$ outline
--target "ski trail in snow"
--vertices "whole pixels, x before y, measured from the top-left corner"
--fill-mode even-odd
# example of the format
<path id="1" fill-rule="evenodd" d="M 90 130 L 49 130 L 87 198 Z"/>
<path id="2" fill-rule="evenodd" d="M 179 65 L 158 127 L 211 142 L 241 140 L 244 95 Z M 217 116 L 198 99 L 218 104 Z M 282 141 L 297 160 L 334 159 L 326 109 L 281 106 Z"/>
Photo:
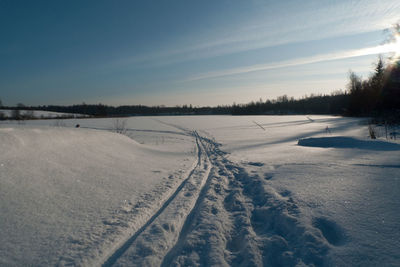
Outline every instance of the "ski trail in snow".
<path id="1" fill-rule="evenodd" d="M 191 136 L 191 134 L 187 134 L 187 133 L 185 130 L 184 132 L 180 131 L 174 131 L 162 130 L 144 129 L 126 128 L 125 131 L 128 132 L 141 132 L 158 133 L 171 134 L 187 136 Z M 86 126 L 80 126 L 80 128 L 85 129 L 91 129 L 96 130 L 109 131 L 113 132 L 116 131 L 112 128 L 108 127 L 96 127 L 90 126 L 92 127 Z"/>
<path id="2" fill-rule="evenodd" d="M 294 201 L 289 191 L 280 194 L 267 184 L 266 180 L 256 175 L 250 176 L 245 169 L 227 159 L 224 152 L 220 151 L 216 143 L 206 138 L 198 137 L 205 150 L 212 165 L 210 176 L 199 197 L 194 208 L 187 218 L 181 231 L 177 242 L 164 258 L 161 266 L 268 266 L 323 265 L 327 263 L 326 255 L 329 247 L 325 239 L 317 228 L 302 223 L 300 219 L 301 213 Z"/>
<path id="3" fill-rule="evenodd" d="M 179 234 L 178 240 L 174 246 L 163 259 L 161 266 L 170 266 L 172 262 L 173 257 L 181 247 L 181 245 L 185 241 L 188 234 L 189 233 L 192 222 L 198 211 L 199 207 L 205 196 L 207 191 L 209 188 L 211 180 L 211 174 L 210 174 L 207 180 L 205 185 L 202 189 L 197 200 L 195 205 L 191 212 L 189 213 L 185 222 Z M 199 140 L 204 149 L 206 147 L 205 146 L 203 142 L 196 132 L 197 138 Z M 209 160 L 209 154 L 208 150 L 206 150 L 206 154 Z"/>
<path id="4" fill-rule="evenodd" d="M 129 238 L 104 261 L 102 266 L 124 265 L 127 257 L 131 259 L 139 256 L 142 260 L 141 264 L 139 260 L 135 260 L 135 265 L 145 265 L 146 258 L 141 250 L 147 245 L 144 243 L 151 241 L 152 247 L 156 241 L 160 246 L 156 253 L 149 253 L 147 261 L 153 262 L 161 261 L 163 247 L 166 252 L 170 246 L 174 244 L 177 234 L 175 230 L 179 231 L 183 222 L 187 215 L 193 207 L 198 194 L 203 186 L 210 170 L 210 166 L 207 156 L 203 157 L 205 150 L 201 143 L 196 132 L 192 133 L 195 138 L 198 152 L 197 157 L 197 165 L 193 168 L 188 176 L 180 185 L 172 195 L 167 199 L 159 210 L 137 231 Z M 130 261 L 129 265 L 134 264 Z"/>
<path id="5" fill-rule="evenodd" d="M 279 194 L 269 185 L 267 180 L 255 174 L 249 175 L 245 168 L 228 160 L 225 153 L 219 149 L 220 145 L 214 140 L 201 136 L 195 131 L 191 132 L 185 128 L 160 121 L 193 136 L 198 147 L 198 163 L 187 178 L 164 204 L 145 224 L 105 261 L 103 266 L 243 266 L 262 266 L 329 265 L 327 256 L 330 245 L 317 223 L 311 224 L 301 221 L 301 212 L 288 190 Z M 261 166 L 254 164 L 250 168 L 256 168 Z"/>

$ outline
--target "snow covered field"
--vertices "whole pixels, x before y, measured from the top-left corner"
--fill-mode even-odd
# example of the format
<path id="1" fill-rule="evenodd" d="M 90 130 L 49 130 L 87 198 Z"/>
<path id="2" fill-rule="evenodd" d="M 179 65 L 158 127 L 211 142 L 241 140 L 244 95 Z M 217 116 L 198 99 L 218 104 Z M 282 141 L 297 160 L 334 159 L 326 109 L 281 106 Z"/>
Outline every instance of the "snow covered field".
<path id="1" fill-rule="evenodd" d="M 6 121 L 0 124 L 0 233 L 0 265 L 7 265 L 164 266 L 293 266 L 297 265 L 334 266 L 400 266 L 400 142 L 368 139 L 368 129 L 361 119 L 321 116 L 171 116 L 167 117 L 133 117 L 127 119 L 127 136 L 110 132 L 116 119 L 79 119 L 65 120 L 62 127 L 54 127 L 54 121 L 27 121 L 25 126 Z M 78 122 L 82 128 L 73 128 Z"/>

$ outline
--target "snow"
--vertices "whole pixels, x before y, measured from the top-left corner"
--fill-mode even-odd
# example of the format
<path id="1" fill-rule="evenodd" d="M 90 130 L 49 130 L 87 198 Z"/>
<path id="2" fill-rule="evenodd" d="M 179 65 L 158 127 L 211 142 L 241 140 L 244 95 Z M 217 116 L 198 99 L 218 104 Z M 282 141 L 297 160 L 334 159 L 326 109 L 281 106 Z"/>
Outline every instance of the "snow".
<path id="1" fill-rule="evenodd" d="M 369 266 L 373 265 L 396 266 L 400 265 L 400 188 L 399 141 L 386 139 L 372 140 L 368 138 L 368 128 L 363 119 L 322 116 L 167 116 L 163 117 L 133 117 L 126 119 L 127 127 L 126 136 L 112 132 L 114 119 L 71 119 L 63 121 L 63 127 L 54 127 L 56 121 L 44 120 L 27 121 L 24 126 L 5 121 L 0 126 L 0 162 L 0 227 L 5 230 L 0 233 L 0 265 L 171 266 L 296 266 Z M 81 128 L 72 128 L 79 123 Z"/>
<path id="2" fill-rule="evenodd" d="M 148 206 L 148 201 L 153 201 L 152 206 L 162 201 L 185 175 L 186 170 L 192 165 L 194 148 L 190 139 L 179 139 L 179 153 L 175 147 L 170 154 L 158 153 L 143 146 L 128 137 L 104 131 L 50 127 L 13 126 L 0 129 L 0 164 L 0 223 L 2 231 L 0 233 L 0 265 L 66 265 L 83 257 L 97 257 L 104 243 L 111 242 L 118 234 L 126 229 L 134 229 L 153 212 L 153 207 Z M 125 212 L 138 204 L 136 215 Z M 166 146 L 176 147 L 176 143 L 169 142 Z"/>

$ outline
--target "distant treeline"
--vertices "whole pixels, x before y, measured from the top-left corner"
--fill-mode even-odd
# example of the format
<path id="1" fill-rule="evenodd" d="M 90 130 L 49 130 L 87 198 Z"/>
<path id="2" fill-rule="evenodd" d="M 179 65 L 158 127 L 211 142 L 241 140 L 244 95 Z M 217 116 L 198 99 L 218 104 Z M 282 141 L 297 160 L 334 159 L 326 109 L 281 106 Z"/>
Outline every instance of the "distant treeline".
<path id="1" fill-rule="evenodd" d="M 281 115 L 294 114 L 337 114 L 335 115 L 345 114 L 350 100 L 350 96 L 347 93 L 339 91 L 330 95 L 316 95 L 306 96 L 300 99 L 289 98 L 285 95 L 281 96 L 274 100 L 268 100 L 264 101 L 260 100 L 257 102 L 251 102 L 247 104 L 235 105 L 231 106 L 231 115 L 249 115 L 270 114 L 272 115 L 277 114 Z"/>
<path id="2" fill-rule="evenodd" d="M 331 95 L 313 95 L 299 99 L 289 98 L 285 95 L 272 100 L 253 102 L 246 104 L 237 104 L 213 107 L 194 107 L 191 105 L 187 105 L 171 107 L 159 106 L 152 106 L 152 107 L 140 105 L 122 106 L 115 107 L 101 104 L 83 104 L 68 106 L 59 106 L 55 105 L 23 107 L 26 110 L 37 110 L 67 113 L 84 114 L 99 117 L 128 116 L 147 115 L 241 115 L 292 114 L 344 114 L 350 100 L 350 96 L 342 91 Z M 3 107 L 9 109 L 17 109 L 22 107 Z"/>
<path id="3" fill-rule="evenodd" d="M 97 104 L 83 104 L 64 106 L 52 105 L 23 107 L 26 109 L 48 111 L 66 113 L 84 114 L 99 117 L 133 116 L 144 115 L 202 115 L 225 114 L 231 114 L 231 106 L 205 107 L 193 107 L 192 105 L 174 106 L 176 107 L 156 106 L 132 105 L 117 106 L 119 107 Z M 2 107 L 5 109 L 19 109 L 16 107 Z"/>
<path id="4" fill-rule="evenodd" d="M 19 104 L 15 107 L 2 107 L 14 110 L 20 109 L 31 110 L 38 110 L 68 113 L 84 114 L 99 117 L 147 115 L 217 115 L 222 114 L 239 115 L 294 114 L 330 114 L 352 116 L 363 116 L 388 117 L 394 118 L 400 122 L 400 61 L 385 65 L 384 61 L 380 58 L 376 64 L 374 71 L 367 79 L 363 79 L 353 72 L 350 72 L 348 87 L 346 91 L 340 91 L 327 95 L 314 95 L 308 96 L 298 99 L 290 98 L 285 95 L 273 100 L 261 100 L 244 104 L 237 104 L 213 107 L 195 107 L 188 105 L 171 107 L 159 106 L 128 105 L 115 107 L 101 104 L 83 104 L 68 106 L 63 106 L 51 105 L 45 106 L 29 107 Z"/>

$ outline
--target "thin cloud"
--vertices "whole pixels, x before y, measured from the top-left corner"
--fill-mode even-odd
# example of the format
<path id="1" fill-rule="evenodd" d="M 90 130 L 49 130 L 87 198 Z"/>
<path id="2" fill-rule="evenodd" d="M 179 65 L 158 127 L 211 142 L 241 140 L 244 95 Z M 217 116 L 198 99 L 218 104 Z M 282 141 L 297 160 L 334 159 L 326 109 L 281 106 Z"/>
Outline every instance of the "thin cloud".
<path id="1" fill-rule="evenodd" d="M 277 62 L 265 64 L 258 64 L 244 67 L 240 68 L 235 68 L 224 70 L 206 73 L 187 78 L 185 81 L 193 81 L 213 78 L 217 78 L 226 76 L 237 75 L 260 71 L 264 71 L 281 68 L 287 67 L 291 67 L 322 62 L 329 61 L 338 60 L 357 57 L 370 55 L 381 54 L 396 52 L 398 48 L 398 45 L 392 43 L 383 45 L 354 50 L 350 50 L 344 51 L 313 56 L 312 57 L 300 58 L 292 60 Z"/>
<path id="2" fill-rule="evenodd" d="M 347 1 L 332 3 L 328 5 L 322 4 L 318 1 L 309 1 L 309 9 L 296 8 L 296 3 L 258 6 L 261 11 L 253 18 L 232 27 L 215 28 L 200 36 L 195 32 L 183 37 L 179 40 L 164 46 L 172 49 L 166 48 L 146 54 L 122 58 L 114 62 L 113 66 L 138 65 L 159 66 L 194 60 L 214 57 L 228 54 L 237 53 L 279 45 L 307 41 L 316 40 L 382 30 L 389 27 L 397 20 L 400 9 L 400 4 L 392 0 L 369 0 L 360 2 Z M 290 7 L 288 16 L 278 16 L 284 9 Z"/>

